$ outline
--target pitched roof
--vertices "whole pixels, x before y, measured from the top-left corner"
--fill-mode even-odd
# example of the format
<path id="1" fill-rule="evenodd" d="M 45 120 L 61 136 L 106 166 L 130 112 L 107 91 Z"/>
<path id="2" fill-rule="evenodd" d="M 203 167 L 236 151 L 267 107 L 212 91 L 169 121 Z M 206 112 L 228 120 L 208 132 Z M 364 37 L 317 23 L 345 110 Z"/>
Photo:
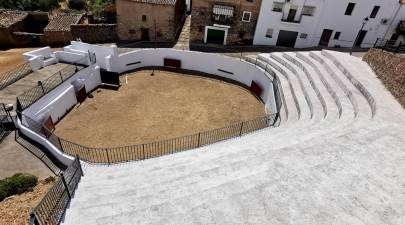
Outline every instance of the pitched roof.
<path id="1" fill-rule="evenodd" d="M 5 28 L 7 28 L 23 20 L 28 16 L 28 12 L 20 11 L 11 11 L 4 10 L 0 11 L 0 27 Z"/>
<path id="2" fill-rule="evenodd" d="M 50 21 L 44 30 L 47 31 L 70 31 L 70 25 L 79 23 L 83 16 L 82 14 L 60 14 L 58 15 L 50 18 Z"/>
<path id="3" fill-rule="evenodd" d="M 129 1 L 136 2 L 149 4 L 166 5 L 175 5 L 177 1 L 178 0 L 131 0 Z"/>

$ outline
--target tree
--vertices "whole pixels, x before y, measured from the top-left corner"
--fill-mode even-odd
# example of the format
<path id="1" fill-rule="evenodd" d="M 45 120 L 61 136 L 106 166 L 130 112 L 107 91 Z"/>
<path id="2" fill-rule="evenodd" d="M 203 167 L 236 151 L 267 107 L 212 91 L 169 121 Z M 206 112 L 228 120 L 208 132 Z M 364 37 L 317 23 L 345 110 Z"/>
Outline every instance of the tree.
<path id="1" fill-rule="evenodd" d="M 42 11 L 49 11 L 59 6 L 59 4 L 58 0 L 1 0 L 0 3 L 0 8 L 16 10 L 29 11 L 41 10 Z"/>
<path id="2" fill-rule="evenodd" d="M 69 8 L 78 10 L 82 10 L 86 8 L 86 4 L 87 5 L 85 0 L 69 0 Z"/>

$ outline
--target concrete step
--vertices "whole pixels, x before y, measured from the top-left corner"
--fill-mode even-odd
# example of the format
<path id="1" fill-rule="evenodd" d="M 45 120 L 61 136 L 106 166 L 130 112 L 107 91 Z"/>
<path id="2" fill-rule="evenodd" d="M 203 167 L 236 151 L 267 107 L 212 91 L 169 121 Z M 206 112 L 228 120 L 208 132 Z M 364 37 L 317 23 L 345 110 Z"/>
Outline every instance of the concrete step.
<path id="1" fill-rule="evenodd" d="M 169 185 L 168 189 L 163 188 L 158 184 L 150 186 L 152 194 L 147 197 L 141 194 L 149 189 L 137 189 L 137 192 L 131 192 L 131 188 L 124 193 L 102 193 L 108 196 L 115 196 L 111 202 L 105 202 L 101 203 L 111 206 L 114 210 L 105 214 L 109 216 L 102 217 L 100 221 L 107 222 L 103 219 L 114 218 L 130 218 L 127 216 L 121 216 L 128 213 L 137 215 L 143 218 L 143 213 L 145 213 L 153 208 L 168 208 L 167 204 L 181 206 L 180 211 L 197 208 L 207 204 L 212 204 L 212 202 L 227 201 L 234 196 L 239 196 L 254 189 L 265 187 L 275 183 L 271 181 L 277 176 L 274 171 L 281 172 L 276 169 L 275 164 L 271 164 L 265 163 L 278 155 L 273 151 L 261 155 L 257 155 L 257 159 L 261 159 L 255 164 L 251 162 L 244 167 L 228 167 L 229 171 L 234 172 L 242 169 L 246 172 L 241 175 L 236 177 L 232 174 L 226 173 L 226 169 L 222 168 L 222 172 L 206 176 L 195 174 L 200 180 L 198 183 L 184 184 L 172 187 L 172 183 L 162 184 L 165 188 Z M 309 150 L 304 153 L 308 154 L 310 150 L 313 157 L 319 153 L 313 148 L 317 145 L 317 149 L 325 149 L 328 153 L 336 155 L 342 154 L 342 149 L 337 145 L 332 145 L 328 142 L 319 142 L 315 143 L 307 143 L 302 147 Z M 99 199 L 106 199 L 105 196 L 99 196 L 93 200 L 89 199 L 83 202 L 77 202 L 71 207 L 84 207 L 79 211 L 84 214 L 91 215 L 98 212 L 99 208 L 85 206 Z M 382 129 L 375 131 L 370 131 L 371 136 L 378 135 Z M 350 133 L 337 138 L 345 140 Z M 319 165 L 315 159 L 312 158 L 313 166 Z M 345 148 L 346 152 L 355 151 L 355 149 Z M 286 149 L 280 149 L 279 152 L 291 151 Z M 133 185 L 143 182 L 136 180 Z M 127 202 L 128 206 L 123 205 L 122 202 Z M 156 200 L 156 193 L 159 197 Z M 361 134 L 366 134 L 362 130 Z M 342 140 L 338 143 L 344 143 Z M 68 216 L 72 218 L 77 216 Z M 251 168 L 250 172 L 246 171 Z M 323 150 L 323 154 L 327 153 Z M 250 167 L 253 165 L 257 167 Z"/>
<path id="2" fill-rule="evenodd" d="M 335 96 L 332 98 L 337 98 L 340 103 L 340 117 L 354 117 L 357 113 L 357 108 L 354 107 L 351 98 L 352 94 L 343 83 L 334 73 L 334 71 L 331 71 L 329 67 L 323 62 L 323 59 L 317 60 L 315 54 L 315 58 L 311 57 L 311 52 L 299 52 L 296 56 L 305 61 L 314 68 L 320 77 L 324 77 L 323 78 L 327 84 L 327 89 L 331 92 L 331 96 Z"/>
<path id="3" fill-rule="evenodd" d="M 367 101 L 358 89 L 354 86 L 352 82 L 347 76 L 343 74 L 333 62 L 327 58 L 323 56 L 322 52 L 313 52 L 313 55 L 315 55 L 322 58 L 327 66 L 331 69 L 338 78 L 343 82 L 344 86 L 348 88 L 352 94 L 353 98 L 354 98 L 357 105 L 357 110 L 358 114 L 356 114 L 360 117 L 364 117 L 371 118 L 371 113 L 369 105 Z"/>
<path id="4" fill-rule="evenodd" d="M 259 59 L 260 59 L 266 62 L 270 65 L 273 70 L 280 72 L 289 82 L 290 89 L 295 103 L 298 114 L 299 119 L 302 120 L 308 120 L 312 118 L 311 115 L 311 108 L 308 104 L 305 97 L 304 91 L 301 86 L 299 81 L 295 75 L 294 75 L 275 59 L 272 57 L 277 57 L 275 56 L 271 57 L 270 55 L 259 55 Z"/>
<path id="5" fill-rule="evenodd" d="M 333 55 L 330 51 L 322 50 L 321 54 L 328 60 L 329 60 L 334 64 L 338 71 L 346 77 L 346 79 L 350 81 L 351 83 L 365 99 L 369 109 L 371 118 L 374 117 L 376 109 L 375 101 L 372 95 L 362 83 L 356 79 L 354 74 L 350 71 L 343 65 L 341 63 L 336 57 L 334 53 Z"/>
<path id="6" fill-rule="evenodd" d="M 328 111 L 327 116 L 327 117 L 331 117 L 331 111 L 338 114 L 337 115 L 337 116 L 339 120 L 342 115 L 342 104 L 340 99 L 333 88 L 330 84 L 329 82 L 322 73 L 316 64 L 312 63 L 312 61 L 308 59 L 305 55 L 301 55 L 300 53 L 292 53 L 294 54 L 297 61 L 301 63 L 301 65 L 307 68 L 307 73 L 310 73 L 310 76 L 313 76 L 313 80 L 314 78 L 316 84 L 321 92 L 326 102 Z"/>

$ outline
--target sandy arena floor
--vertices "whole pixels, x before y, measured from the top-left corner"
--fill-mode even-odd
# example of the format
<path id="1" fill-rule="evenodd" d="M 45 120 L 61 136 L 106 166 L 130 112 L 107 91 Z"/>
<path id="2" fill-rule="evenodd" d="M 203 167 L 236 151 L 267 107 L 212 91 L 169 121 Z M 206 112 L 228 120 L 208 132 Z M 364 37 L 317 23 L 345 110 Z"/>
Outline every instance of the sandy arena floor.
<path id="1" fill-rule="evenodd" d="M 141 71 L 121 77 L 122 86 L 118 91 L 99 89 L 93 93 L 94 98 L 89 98 L 81 105 L 75 108 L 57 125 L 56 134 L 65 139 L 90 147 L 107 147 L 120 146 L 144 143 L 187 135 L 215 128 L 223 127 L 231 124 L 256 118 L 265 115 L 264 105 L 247 90 L 238 86 L 216 80 L 194 76 L 189 76 L 167 72 L 155 72 L 155 76 L 150 76 L 151 71 Z"/>

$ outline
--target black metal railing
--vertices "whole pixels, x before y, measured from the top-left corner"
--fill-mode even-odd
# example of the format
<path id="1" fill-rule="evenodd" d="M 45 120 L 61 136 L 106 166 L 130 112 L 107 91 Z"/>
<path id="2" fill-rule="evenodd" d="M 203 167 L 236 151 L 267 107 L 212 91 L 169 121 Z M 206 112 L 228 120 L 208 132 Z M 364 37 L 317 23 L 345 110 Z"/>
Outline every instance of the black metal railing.
<path id="1" fill-rule="evenodd" d="M 11 129 L 9 128 L 9 124 L 13 122 L 12 118 L 10 114 L 6 109 L 6 107 L 4 103 L 0 103 L 0 144 L 6 136 L 11 132 Z"/>
<path id="2" fill-rule="evenodd" d="M 165 155 L 196 148 L 221 141 L 237 137 L 268 127 L 274 126 L 279 116 L 275 113 L 247 121 L 237 123 L 224 127 L 175 138 L 147 143 L 128 146 L 105 148 L 97 148 L 87 147 L 59 137 L 34 120 L 22 113 L 22 124 L 36 133 L 47 139 L 56 147 L 66 154 L 72 156 L 79 156 L 82 160 L 90 163 L 103 164 L 111 164 L 131 161 L 135 161 L 147 159 Z"/>
<path id="3" fill-rule="evenodd" d="M 31 212 L 29 221 L 29 225 L 56 225 L 60 223 L 63 217 L 67 207 L 70 202 L 81 179 L 83 175 L 83 171 L 81 165 L 79 157 L 76 157 L 66 170 L 58 175 L 56 181 L 39 203 Z"/>
<path id="4" fill-rule="evenodd" d="M 33 72 L 29 63 L 24 63 L 11 70 L 4 73 L 0 74 L 0 90 L 2 90 L 3 89 L 24 77 Z"/>
<path id="5" fill-rule="evenodd" d="M 82 64 L 83 59 L 81 59 L 68 65 L 52 75 L 46 79 L 38 82 L 37 86 L 33 87 L 17 97 L 17 110 L 22 111 L 30 106 L 42 97 L 48 93 L 68 79 L 79 71 L 85 68 L 85 64 Z M 87 58 L 88 56 L 83 57 Z"/>
<path id="6" fill-rule="evenodd" d="M 378 38 L 374 44 L 374 46 L 372 47 L 376 48 L 391 52 L 395 53 L 395 54 L 399 53 L 400 54 L 404 54 L 405 52 L 405 43 L 400 42 L 398 43 L 394 40 L 380 39 Z"/>
<path id="7" fill-rule="evenodd" d="M 245 57 L 247 58 L 243 58 L 248 62 L 251 63 L 258 67 L 262 68 L 269 76 L 272 80 L 273 94 L 274 92 L 275 101 L 277 112 L 279 112 L 280 112 L 281 108 L 283 103 L 281 93 L 282 92 L 281 88 L 281 84 L 279 79 L 273 70 L 269 66 L 269 64 L 265 63 L 266 64 L 259 63 L 259 61 L 258 57 L 254 58 Z M 280 114 L 278 113 L 277 115 L 276 122 L 279 118 L 280 120 Z"/>
<path id="8" fill-rule="evenodd" d="M 49 168 L 49 169 L 53 174 L 57 175 L 62 171 L 61 168 L 64 169 L 67 167 L 59 163 L 55 163 L 55 159 L 51 157 L 50 157 L 42 151 L 40 146 L 36 145 L 36 143 L 31 140 L 23 134 L 22 134 L 20 130 L 16 129 L 18 130 L 15 130 L 15 141 L 22 147 L 28 151 L 42 162 L 45 166 Z"/>

